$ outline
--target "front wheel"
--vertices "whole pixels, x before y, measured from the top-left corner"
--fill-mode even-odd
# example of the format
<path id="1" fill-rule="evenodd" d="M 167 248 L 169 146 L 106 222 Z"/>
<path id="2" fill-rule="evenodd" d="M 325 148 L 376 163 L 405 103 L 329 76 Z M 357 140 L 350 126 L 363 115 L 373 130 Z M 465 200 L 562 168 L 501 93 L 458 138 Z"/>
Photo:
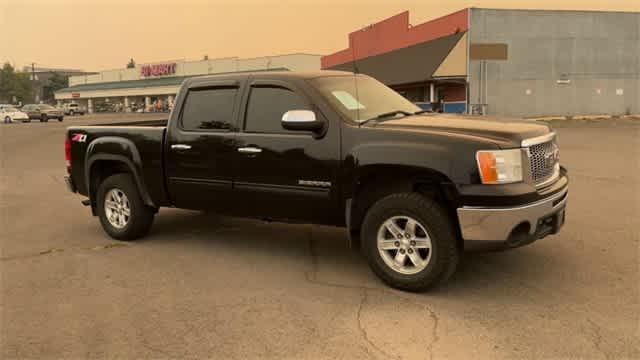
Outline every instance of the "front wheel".
<path id="1" fill-rule="evenodd" d="M 4 119 L 4 123 L 11 123 L 12 121 L 10 117 L 8 116 L 7 115 Z"/>
<path id="2" fill-rule="evenodd" d="M 39 121 L 44 122 L 48 122 L 48 116 L 46 114 L 42 114 L 41 116 L 41 120 Z"/>
<path id="3" fill-rule="evenodd" d="M 62 116 L 58 118 L 58 121 L 61 122 L 63 121 L 64 117 L 62 117 Z"/>
<path id="4" fill-rule="evenodd" d="M 398 289 L 415 292 L 424 291 L 446 281 L 456 269 L 459 259 L 459 252 L 454 228 L 445 210 L 436 202 L 417 193 L 402 193 L 389 195 L 375 203 L 368 211 L 363 222 L 361 243 L 370 266 L 376 275 L 387 284 Z"/>
<path id="5" fill-rule="evenodd" d="M 113 238 L 120 240 L 134 240 L 147 234 L 150 229 L 153 222 L 154 214 L 153 209 L 145 205 L 135 184 L 130 174 L 117 174 L 109 177 L 100 184 L 97 194 L 97 208 L 99 219 L 104 230 Z"/>

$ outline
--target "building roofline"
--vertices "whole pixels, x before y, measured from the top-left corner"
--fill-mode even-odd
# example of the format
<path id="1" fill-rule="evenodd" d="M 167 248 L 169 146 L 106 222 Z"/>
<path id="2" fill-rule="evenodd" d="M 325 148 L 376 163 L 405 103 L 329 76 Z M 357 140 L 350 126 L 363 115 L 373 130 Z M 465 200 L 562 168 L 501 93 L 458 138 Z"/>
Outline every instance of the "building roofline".
<path id="1" fill-rule="evenodd" d="M 461 32 L 467 31 L 469 27 L 468 17 L 469 9 L 465 7 L 457 11 L 433 18 L 418 24 L 411 24 L 409 9 L 348 33 L 348 47 L 321 57 L 321 68 L 325 69 L 342 64 L 393 51 Z"/>
<path id="2" fill-rule="evenodd" d="M 481 10 L 504 11 L 515 11 L 530 12 L 534 11 L 541 12 L 562 12 L 585 13 L 612 13 L 616 14 L 621 13 L 640 14 L 640 11 L 613 10 L 603 10 L 575 9 L 546 9 L 524 8 L 503 8 L 481 7 L 469 7 L 470 10 Z"/>
<path id="3" fill-rule="evenodd" d="M 247 58 L 242 58 L 237 56 L 221 57 L 217 58 L 201 59 L 173 59 L 150 62 L 136 62 L 136 67 L 140 65 L 150 65 L 167 63 L 174 62 L 197 62 L 204 61 L 227 60 L 235 59 L 238 60 L 252 60 L 264 58 L 273 58 L 289 56 L 296 55 L 301 55 L 316 56 L 320 57 L 324 55 L 319 54 L 315 54 L 300 52 L 292 53 L 273 55 L 259 56 Z M 126 67 L 119 68 L 106 69 L 95 72 L 95 73 L 99 73 L 113 71 L 117 71 L 126 70 Z"/>
<path id="4" fill-rule="evenodd" d="M 300 52 L 295 52 L 297 53 L 291 53 L 274 55 L 270 55 L 260 56 L 245 58 L 239 58 L 237 59 L 246 60 L 251 60 L 265 58 L 272 58 L 289 56 L 296 55 L 318 56 L 320 57 L 324 55 L 320 54 L 316 54 Z"/>

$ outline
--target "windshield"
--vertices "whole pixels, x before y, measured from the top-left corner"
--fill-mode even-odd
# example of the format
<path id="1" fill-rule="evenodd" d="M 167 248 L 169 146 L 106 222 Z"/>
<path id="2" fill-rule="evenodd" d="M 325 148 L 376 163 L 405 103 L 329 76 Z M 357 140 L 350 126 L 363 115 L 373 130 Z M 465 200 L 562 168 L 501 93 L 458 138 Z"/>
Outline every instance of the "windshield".
<path id="1" fill-rule="evenodd" d="M 54 107 L 50 105 L 42 104 L 41 106 L 40 104 L 40 109 L 48 110 L 55 109 Z"/>
<path id="2" fill-rule="evenodd" d="M 350 120 L 356 122 L 361 122 L 378 116 L 382 114 L 398 111 L 409 113 L 414 113 L 421 110 L 420 108 L 409 101 L 390 88 L 371 77 L 362 75 L 355 76 L 338 76 L 317 78 L 310 81 L 331 104 Z"/>

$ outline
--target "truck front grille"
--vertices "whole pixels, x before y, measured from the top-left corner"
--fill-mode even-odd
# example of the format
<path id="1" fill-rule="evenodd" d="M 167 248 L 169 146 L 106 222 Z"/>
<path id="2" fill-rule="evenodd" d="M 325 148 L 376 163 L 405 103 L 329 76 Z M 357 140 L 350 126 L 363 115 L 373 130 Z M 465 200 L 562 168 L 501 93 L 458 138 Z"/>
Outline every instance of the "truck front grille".
<path id="1" fill-rule="evenodd" d="M 556 175 L 557 171 L 559 171 L 559 163 L 558 148 L 552 139 L 551 141 L 549 141 L 529 146 L 529 152 L 530 168 L 532 179 L 536 184 L 540 184 L 546 182 Z"/>

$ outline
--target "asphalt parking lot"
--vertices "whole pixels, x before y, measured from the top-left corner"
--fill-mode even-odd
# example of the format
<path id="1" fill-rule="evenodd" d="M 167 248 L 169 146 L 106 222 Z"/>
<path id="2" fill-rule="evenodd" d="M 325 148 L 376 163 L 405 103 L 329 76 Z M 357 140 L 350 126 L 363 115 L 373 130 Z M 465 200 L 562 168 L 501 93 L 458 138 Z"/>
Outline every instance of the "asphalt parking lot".
<path id="1" fill-rule="evenodd" d="M 108 238 L 78 196 L 67 192 L 63 182 L 64 168 L 63 136 L 66 125 L 119 121 L 123 114 L 66 118 L 63 123 L 0 124 L 1 358 L 284 358 L 331 359 L 378 358 L 382 359 L 473 358 L 640 358 L 639 250 L 640 232 L 640 120 L 561 121 L 554 124 L 559 132 L 562 162 L 570 169 L 571 186 L 566 225 L 560 234 L 510 252 L 465 254 L 462 265 L 447 285 L 426 294 L 412 294 L 391 290 L 378 281 L 358 253 L 347 249 L 344 230 L 326 227 L 281 224 L 215 216 L 173 209 L 161 209 L 150 235 L 135 243 L 120 243 Z M 146 118 L 166 117 L 152 114 Z"/>

